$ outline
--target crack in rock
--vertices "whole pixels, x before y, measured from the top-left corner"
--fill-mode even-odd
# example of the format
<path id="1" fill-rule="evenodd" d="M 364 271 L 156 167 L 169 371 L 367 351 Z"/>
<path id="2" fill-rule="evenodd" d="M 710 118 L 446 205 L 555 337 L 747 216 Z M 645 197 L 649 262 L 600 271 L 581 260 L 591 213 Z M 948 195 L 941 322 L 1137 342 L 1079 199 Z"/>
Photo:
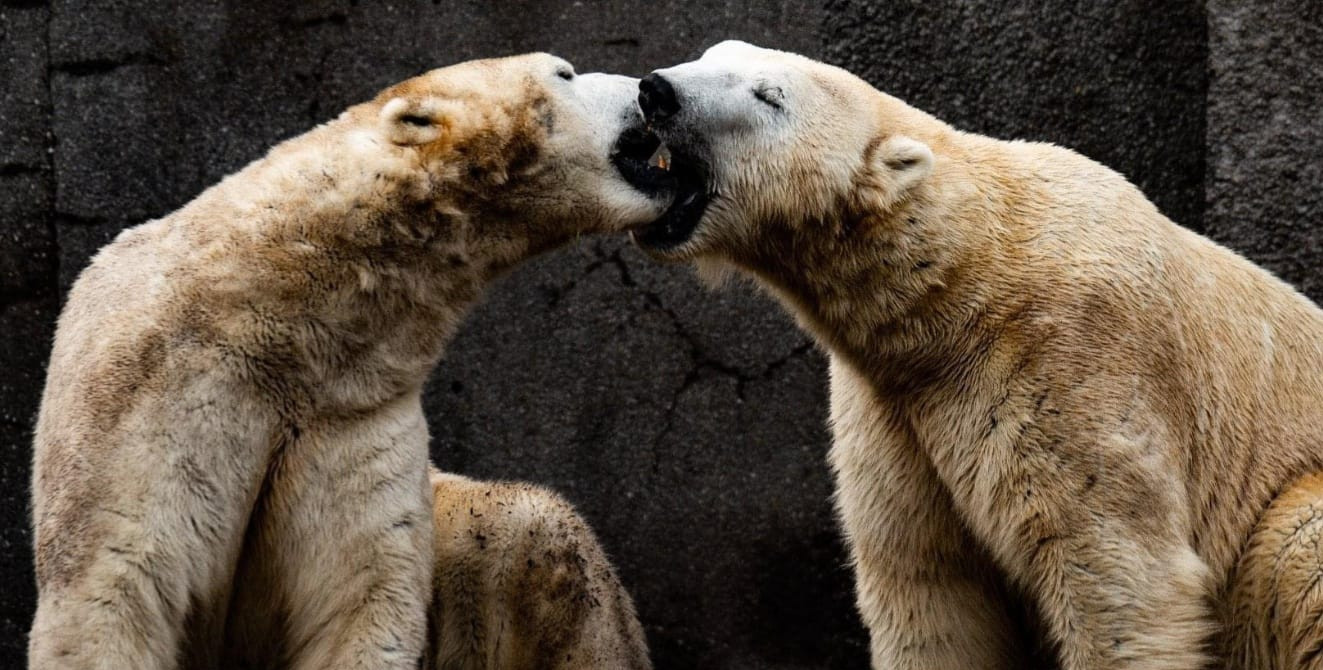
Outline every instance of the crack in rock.
<path id="1" fill-rule="evenodd" d="M 7 177 L 41 174 L 45 172 L 46 167 L 19 163 L 9 163 L 11 164 L 0 165 L 0 178 Z"/>
<path id="2" fill-rule="evenodd" d="M 91 76 L 109 73 L 120 68 L 135 65 L 158 66 L 168 65 L 172 62 L 155 54 L 137 53 L 114 59 L 100 58 L 81 60 L 58 64 L 54 67 L 54 71 L 76 77 Z"/>
<path id="3" fill-rule="evenodd" d="M 640 285 L 634 278 L 619 248 L 590 266 L 593 270 L 610 263 L 617 269 L 621 285 L 642 295 L 646 306 L 659 312 L 667 317 L 674 333 L 684 344 L 691 364 L 680 384 L 672 394 L 666 406 L 662 427 L 651 442 L 653 476 L 659 474 L 663 442 L 674 432 L 677 411 L 682 397 L 702 379 L 706 371 L 735 379 L 737 403 L 746 401 L 746 387 L 748 383 L 768 380 L 792 360 L 808 353 L 813 347 L 812 341 L 803 341 L 788 352 L 767 364 L 757 373 L 751 374 L 715 358 L 705 351 L 698 338 L 685 327 L 678 314 L 664 302 L 661 295 Z"/>
<path id="4" fill-rule="evenodd" d="M 552 308 L 558 307 L 564 297 L 574 290 L 582 281 L 588 278 L 611 261 L 602 248 L 600 241 L 593 245 L 592 252 L 595 258 L 576 275 L 572 279 L 557 286 L 543 286 L 542 290 L 548 297 L 547 307 Z"/>
<path id="5" fill-rule="evenodd" d="M 348 20 L 348 14 L 340 11 L 323 16 L 315 16 L 304 19 L 284 22 L 289 26 L 298 29 L 307 29 L 325 25 L 344 26 Z"/>

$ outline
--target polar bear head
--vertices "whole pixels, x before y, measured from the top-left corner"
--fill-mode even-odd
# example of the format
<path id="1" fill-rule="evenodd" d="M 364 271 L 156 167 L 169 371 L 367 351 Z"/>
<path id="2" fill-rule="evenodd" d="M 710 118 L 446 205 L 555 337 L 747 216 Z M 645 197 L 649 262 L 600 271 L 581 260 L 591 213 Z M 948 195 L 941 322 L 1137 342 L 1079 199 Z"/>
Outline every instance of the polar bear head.
<path id="1" fill-rule="evenodd" d="M 848 236 L 859 218 L 876 215 L 905 200 L 933 169 L 933 153 L 921 138 L 921 130 L 940 122 L 881 93 L 846 71 L 793 54 L 728 40 L 707 50 L 699 60 L 652 72 L 640 82 L 640 106 L 663 153 L 670 152 L 667 166 L 677 192 L 673 205 L 656 221 L 633 229 L 635 241 L 656 256 L 669 259 L 725 260 L 759 273 L 765 256 L 801 254 L 799 242 L 809 236 Z"/>
<path id="2" fill-rule="evenodd" d="M 383 90 L 373 101 L 349 111 L 368 146 L 355 160 L 376 152 L 380 146 L 393 147 L 388 167 L 396 184 L 406 182 L 418 201 L 463 224 L 469 238 L 489 247 L 504 246 L 492 254 L 516 260 L 584 233 L 609 231 L 656 218 L 669 202 L 670 192 L 646 164 L 624 158 L 617 144 L 626 131 L 638 132 L 637 79 L 607 74 L 578 74 L 566 60 L 541 53 L 496 59 L 472 61 L 432 71 Z M 635 185 L 625 179 L 621 171 L 629 170 Z M 380 164 L 375 177 L 383 179 Z"/>

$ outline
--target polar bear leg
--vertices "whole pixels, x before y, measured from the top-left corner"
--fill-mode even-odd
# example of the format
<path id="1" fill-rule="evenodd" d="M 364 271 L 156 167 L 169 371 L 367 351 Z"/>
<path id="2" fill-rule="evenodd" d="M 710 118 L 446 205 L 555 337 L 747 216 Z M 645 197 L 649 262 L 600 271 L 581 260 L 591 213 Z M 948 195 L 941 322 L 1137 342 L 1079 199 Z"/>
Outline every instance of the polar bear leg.
<path id="1" fill-rule="evenodd" d="M 837 504 L 855 568 L 858 608 L 871 637 L 872 667 L 879 670 L 995 670 L 1028 667 L 1024 632 L 1018 630 L 1000 575 L 957 517 L 950 496 L 923 455 L 900 435 L 892 434 L 867 382 L 835 357 L 831 361 L 831 396 L 834 439 L 830 457 L 837 481 Z"/>
<path id="2" fill-rule="evenodd" d="M 1090 498 L 1078 505 L 1038 505 L 1039 496 L 1007 496 L 992 512 L 988 527 L 1003 529 L 1003 557 L 1017 582 L 1032 592 L 1050 639 L 1059 651 L 1062 670 L 1193 670 L 1206 667 L 1211 659 L 1208 646 L 1216 630 L 1212 611 L 1213 583 L 1209 568 L 1189 545 L 1177 504 L 1164 505 L 1160 491 L 1141 494 L 1149 507 L 1140 514 L 1110 515 L 1123 501 Z M 1044 471 L 1037 471 L 1035 490 L 1069 490 Z M 1018 481 L 1030 481 L 1022 472 L 1006 477 Z M 1134 491 L 1123 494 L 1133 499 Z"/>
<path id="3" fill-rule="evenodd" d="M 1225 613 L 1227 668 L 1252 668 L 1256 670 L 1323 670 L 1323 473 L 1315 473 L 1302 478 L 1277 497 L 1257 525 L 1234 576 Z"/>
<path id="4" fill-rule="evenodd" d="M 223 622 L 224 594 L 209 586 L 228 582 L 228 574 L 209 571 L 204 564 L 190 570 L 188 560 L 175 551 L 145 549 L 148 544 L 138 540 L 143 533 L 127 532 L 107 536 L 104 552 L 77 581 L 61 588 L 48 586 L 42 590 L 29 638 L 28 667 L 34 670 L 111 670 L 119 668 L 140 668 L 144 670 L 165 670 L 181 667 L 181 654 L 196 650 L 186 648 L 185 624 L 206 625 L 201 619 Z M 223 548 L 184 537 L 181 531 L 167 531 L 199 553 L 224 554 Z M 191 646 L 207 646 L 210 639 L 219 642 L 219 624 L 210 633 L 199 630 Z M 144 515 L 172 517 L 169 511 L 148 509 Z M 215 667 L 202 663 L 197 668 Z"/>
<path id="5" fill-rule="evenodd" d="M 29 667 L 35 670 L 55 669 L 215 667 L 234 574 L 251 505 L 265 469 L 266 440 L 260 413 L 244 401 L 229 402 L 198 384 L 170 395 L 176 406 L 143 409 L 157 420 L 148 424 L 128 422 L 105 439 L 111 448 L 71 454 L 57 450 L 71 447 L 63 443 L 49 445 L 40 460 L 79 459 L 87 469 L 107 476 L 41 485 L 37 530 L 37 572 L 41 581 L 37 612 L 29 637 Z M 214 416 L 223 415 L 259 417 L 248 423 L 218 428 Z"/>
<path id="6" fill-rule="evenodd" d="M 594 534 L 572 507 L 555 493 L 527 484 L 476 481 L 434 471 L 436 571 L 432 626 L 435 661 L 438 670 L 646 670 L 651 667 L 644 637 L 632 603 Z"/>
<path id="7" fill-rule="evenodd" d="M 273 467 L 253 520 L 236 586 L 227 635 L 227 667 L 287 667 L 292 670 L 415 669 L 424 652 L 432 560 L 431 498 L 427 480 L 427 431 L 417 395 L 378 410 L 369 416 L 303 429 L 299 440 L 285 449 Z"/>
<path id="8" fill-rule="evenodd" d="M 1049 631 L 1060 650 L 1063 670 L 1106 668 L 1121 670 L 1193 670 L 1207 667 L 1209 660 L 1207 645 L 1215 629 L 1211 613 L 1208 568 L 1188 546 L 1177 546 L 1164 551 L 1149 551 L 1138 545 L 1118 551 L 1113 544 L 1114 537 L 1101 541 L 1112 546 L 1111 561 L 1083 559 L 1090 551 L 1063 552 L 1063 557 L 1042 560 L 1033 580 L 1045 586 L 1039 601 Z"/>

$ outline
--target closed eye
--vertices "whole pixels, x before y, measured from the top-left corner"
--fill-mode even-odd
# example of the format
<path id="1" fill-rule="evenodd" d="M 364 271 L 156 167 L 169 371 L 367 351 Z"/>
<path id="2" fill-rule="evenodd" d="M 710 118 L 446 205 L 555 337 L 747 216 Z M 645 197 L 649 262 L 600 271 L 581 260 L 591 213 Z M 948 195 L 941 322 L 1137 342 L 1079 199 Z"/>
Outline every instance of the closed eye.
<path id="1" fill-rule="evenodd" d="M 572 69 L 566 68 L 561 68 L 556 71 L 556 75 L 560 78 L 564 80 L 569 81 L 573 80 L 575 75 Z"/>
<path id="2" fill-rule="evenodd" d="M 778 110 L 783 110 L 784 95 L 781 88 L 772 86 L 758 86 L 753 89 L 753 93 L 756 98 L 762 102 Z"/>

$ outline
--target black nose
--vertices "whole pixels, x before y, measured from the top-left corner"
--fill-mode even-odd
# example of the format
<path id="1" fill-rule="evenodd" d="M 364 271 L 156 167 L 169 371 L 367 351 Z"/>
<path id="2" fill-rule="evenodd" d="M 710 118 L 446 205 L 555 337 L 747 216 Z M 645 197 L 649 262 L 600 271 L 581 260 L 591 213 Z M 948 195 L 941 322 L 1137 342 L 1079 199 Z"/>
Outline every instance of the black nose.
<path id="1" fill-rule="evenodd" d="M 680 105 L 674 89 L 670 82 L 659 74 L 655 72 L 644 77 L 639 84 L 639 105 L 646 121 L 650 124 L 663 121 L 673 116 L 680 111 Z"/>

